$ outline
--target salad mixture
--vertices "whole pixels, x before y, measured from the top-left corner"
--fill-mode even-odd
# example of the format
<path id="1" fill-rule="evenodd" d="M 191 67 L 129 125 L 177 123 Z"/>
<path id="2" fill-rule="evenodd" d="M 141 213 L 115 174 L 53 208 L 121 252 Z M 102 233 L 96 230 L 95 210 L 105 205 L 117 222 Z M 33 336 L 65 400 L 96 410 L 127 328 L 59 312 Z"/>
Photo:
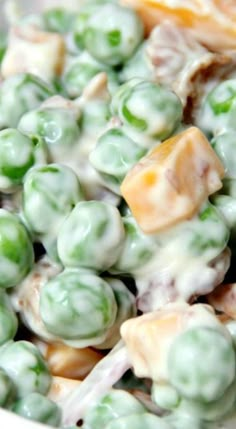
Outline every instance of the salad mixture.
<path id="1" fill-rule="evenodd" d="M 8 30 L 3 30 L 0 39 L 0 390 L 0 406 L 26 418 L 59 428 L 108 429 L 209 429 L 236 427 L 236 274 L 233 269 L 236 252 L 236 1 L 206 0 L 84 0 L 76 3 L 74 9 L 59 6 L 45 9 L 42 13 L 25 15 L 15 10 L 12 3 L 7 5 Z"/>

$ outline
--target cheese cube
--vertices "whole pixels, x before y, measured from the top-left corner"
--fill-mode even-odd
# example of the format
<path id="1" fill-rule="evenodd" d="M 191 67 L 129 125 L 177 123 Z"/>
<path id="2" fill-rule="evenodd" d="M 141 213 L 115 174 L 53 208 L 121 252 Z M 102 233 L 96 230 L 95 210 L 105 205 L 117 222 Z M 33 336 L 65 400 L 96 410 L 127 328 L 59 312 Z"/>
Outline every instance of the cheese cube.
<path id="1" fill-rule="evenodd" d="M 155 233 L 166 229 L 184 220 L 189 219 L 195 215 L 204 201 L 212 194 L 222 187 L 221 179 L 224 175 L 224 167 L 206 138 L 199 129 L 195 127 L 191 127 L 183 132 L 167 140 L 155 148 L 147 155 L 140 160 L 129 172 L 122 183 L 121 188 L 122 195 L 129 206 L 138 224 L 145 233 Z"/>

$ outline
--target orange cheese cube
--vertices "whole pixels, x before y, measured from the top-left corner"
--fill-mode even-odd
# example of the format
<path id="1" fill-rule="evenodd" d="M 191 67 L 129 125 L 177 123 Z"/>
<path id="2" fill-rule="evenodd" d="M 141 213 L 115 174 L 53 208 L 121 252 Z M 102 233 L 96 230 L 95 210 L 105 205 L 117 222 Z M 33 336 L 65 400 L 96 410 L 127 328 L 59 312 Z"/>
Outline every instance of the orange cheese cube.
<path id="1" fill-rule="evenodd" d="M 183 132 L 167 140 L 156 147 L 137 164 L 132 168 L 125 178 L 121 186 L 121 193 L 129 206 L 138 224 L 145 233 L 153 233 L 164 230 L 184 220 L 189 219 L 195 215 L 204 201 L 213 193 L 220 189 L 222 185 L 221 179 L 224 175 L 224 168 L 208 141 L 199 129 L 195 127 L 191 127 Z"/>
<path id="2" fill-rule="evenodd" d="M 57 343 L 51 344 L 45 344 L 45 358 L 49 366 L 50 370 L 53 375 L 67 378 L 72 379 L 79 379 L 81 380 L 85 378 L 96 364 L 102 359 L 103 355 L 99 352 L 90 348 L 76 349 L 72 347 L 62 344 Z"/>
<path id="3" fill-rule="evenodd" d="M 163 22 L 164 20 L 168 20 L 183 28 L 189 29 L 195 37 L 199 41 L 213 50 L 219 51 L 226 50 L 231 50 L 236 48 L 236 4 L 234 0 L 229 1 L 221 0 L 213 0 L 209 1 L 201 0 L 179 0 L 172 3 L 168 0 L 121 0 L 122 5 L 131 6 L 136 10 L 143 20 L 148 33 L 155 25 Z"/>
<path id="4" fill-rule="evenodd" d="M 182 315 L 188 310 L 189 305 L 185 303 L 177 303 L 166 307 L 162 310 L 151 312 L 135 318 L 127 320 L 121 327 L 121 335 L 127 347 L 129 356 L 131 360 L 136 376 L 151 378 L 156 381 L 158 380 L 167 381 L 167 358 L 169 349 L 171 344 L 178 334 L 183 331 Z"/>
<path id="5" fill-rule="evenodd" d="M 121 335 L 127 348 L 129 357 L 135 373 L 139 377 L 146 377 L 158 382 L 164 382 L 168 381 L 168 356 L 171 347 L 177 336 L 189 329 L 201 326 L 218 329 L 221 325 L 215 314 L 213 309 L 209 306 L 204 304 L 198 304 L 190 305 L 186 303 L 173 303 L 167 305 L 160 310 L 148 313 L 124 322 L 121 327 Z"/>

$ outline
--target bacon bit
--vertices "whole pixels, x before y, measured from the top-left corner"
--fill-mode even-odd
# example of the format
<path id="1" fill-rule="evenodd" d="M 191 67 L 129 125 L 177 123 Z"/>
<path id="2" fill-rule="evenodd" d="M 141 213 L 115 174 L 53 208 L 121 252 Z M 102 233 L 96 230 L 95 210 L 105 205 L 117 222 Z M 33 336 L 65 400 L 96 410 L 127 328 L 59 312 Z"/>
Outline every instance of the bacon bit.
<path id="1" fill-rule="evenodd" d="M 230 55 L 211 52 L 204 47 L 194 38 L 189 30 L 179 27 L 175 24 L 169 21 L 165 21 L 154 28 L 148 40 L 146 49 L 147 55 L 153 68 L 154 79 L 159 83 L 170 86 L 173 90 L 180 98 L 189 116 L 191 110 L 191 105 L 197 105 L 199 99 L 209 88 L 210 82 L 214 85 L 224 77 L 226 73 L 232 72 L 235 67 L 235 59 Z"/>
<path id="2" fill-rule="evenodd" d="M 235 24 L 236 20 L 235 8 L 235 4 L 234 0 L 229 1 L 223 0 L 179 0 L 174 2 L 174 4 L 170 4 L 169 0 L 121 0 L 122 4 L 133 7 L 140 16 L 144 23 L 147 34 L 158 24 L 168 20 L 173 25 L 177 25 L 191 32 L 194 38 L 214 51 L 236 50 L 236 28 Z"/>
<path id="3" fill-rule="evenodd" d="M 207 296 L 208 301 L 215 309 L 224 313 L 233 319 L 236 320 L 236 283 L 232 283 L 230 284 L 222 284 L 217 287 L 212 293 Z"/>

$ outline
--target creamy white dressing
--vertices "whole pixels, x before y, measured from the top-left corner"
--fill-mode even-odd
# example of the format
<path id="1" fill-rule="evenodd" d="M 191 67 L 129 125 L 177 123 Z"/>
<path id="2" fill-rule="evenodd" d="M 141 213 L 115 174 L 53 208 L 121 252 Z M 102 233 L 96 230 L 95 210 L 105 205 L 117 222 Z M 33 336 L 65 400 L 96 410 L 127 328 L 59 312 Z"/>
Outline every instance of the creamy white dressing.
<path id="1" fill-rule="evenodd" d="M 89 161 L 89 155 L 94 148 L 98 139 L 111 125 L 108 123 L 103 126 L 95 124 L 89 128 L 85 128 L 78 138 L 70 148 L 60 145 L 50 146 L 50 150 L 53 162 L 64 164 L 71 168 L 78 176 L 83 189 L 85 193 L 86 199 L 103 200 L 117 206 L 119 202 L 120 197 L 106 188 L 103 181 L 98 174 Z M 107 78 L 106 74 L 102 72 L 94 77 L 85 88 L 81 96 L 75 100 L 68 100 L 60 96 L 51 97 L 41 104 L 41 108 L 59 108 L 68 109 L 78 120 L 84 105 L 94 100 L 106 100 L 110 98 L 107 88 Z M 36 123 L 34 123 L 32 128 L 31 115 L 24 115 L 24 124 L 26 129 L 37 128 Z"/>
<path id="2" fill-rule="evenodd" d="M 48 280 L 56 275 L 61 271 L 61 267 L 51 262 L 47 257 L 45 257 L 38 262 L 28 276 L 23 281 L 23 282 L 16 287 L 11 294 L 11 302 L 16 312 L 20 313 L 20 316 L 28 328 L 41 338 L 45 339 L 47 341 L 58 341 L 59 339 L 48 332 L 41 318 L 39 310 L 40 291 L 43 286 Z"/>
<path id="3" fill-rule="evenodd" d="M 227 249 L 218 255 L 214 248 L 210 248 L 208 252 L 194 255 L 188 246 L 188 241 L 192 233 L 188 229 L 185 229 L 183 223 L 183 230 L 181 226 L 174 228 L 172 234 L 163 234 L 160 237 L 160 244 L 153 258 L 146 264 L 133 272 L 138 290 L 138 305 L 141 310 L 146 312 L 160 308 L 169 302 L 178 300 L 189 301 L 200 295 L 205 295 L 214 289 L 223 279 L 229 267 L 230 261 L 230 253 Z M 218 233 L 219 225 L 211 225 L 203 223 L 201 235 L 208 234 L 209 227 L 212 228 L 212 236 Z"/>

